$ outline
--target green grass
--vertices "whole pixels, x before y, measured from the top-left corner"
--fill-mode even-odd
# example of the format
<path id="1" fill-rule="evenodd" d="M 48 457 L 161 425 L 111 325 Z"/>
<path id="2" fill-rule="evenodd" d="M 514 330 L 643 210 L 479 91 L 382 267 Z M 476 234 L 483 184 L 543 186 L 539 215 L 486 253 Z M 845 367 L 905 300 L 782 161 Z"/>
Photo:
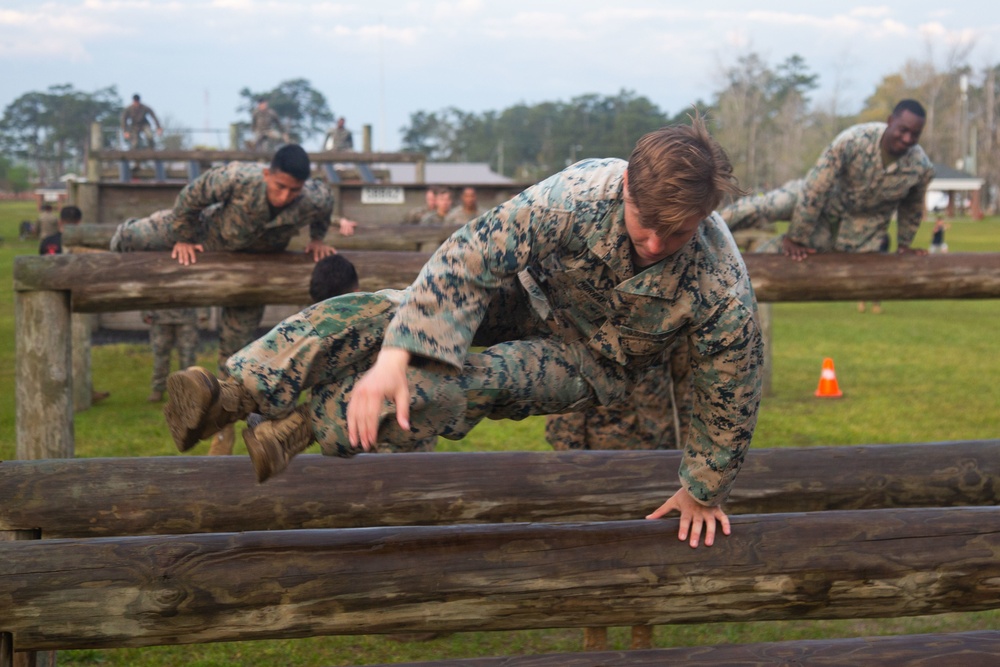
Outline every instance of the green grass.
<path id="1" fill-rule="evenodd" d="M 763 402 L 754 448 L 996 438 L 1000 432 L 1000 360 L 995 341 L 1000 322 L 1000 304 L 996 301 L 885 302 L 882 315 L 858 314 L 854 303 L 777 304 L 773 314 L 774 366 L 773 394 Z M 516 632 L 462 633 L 424 643 L 397 643 L 378 636 L 336 637 L 60 653 L 61 663 L 156 667 L 171 665 L 340 665 L 579 650 L 582 636 L 578 629 Z M 111 391 L 111 397 L 75 418 L 76 450 L 81 457 L 176 455 L 157 405 L 146 404 L 152 362 L 146 345 L 111 345 L 93 349 L 93 375 L 96 388 Z M 657 627 L 653 642 L 660 647 L 735 642 L 992 629 L 1000 625 L 1000 612 L 983 612 L 900 619 L 766 622 Z M 14 318 L 10 277 L 15 254 L 36 254 L 37 241 L 18 242 L 17 222 L 35 217 L 33 204 L 0 203 L 0 269 L 8 278 L 8 288 L 0 291 L 0 459 L 14 458 Z M 461 442 L 440 441 L 440 451 L 547 450 L 541 418 L 519 422 L 486 422 Z M 1000 219 L 955 223 L 947 234 L 951 251 L 1000 251 Z M 814 398 L 823 357 L 833 357 L 844 399 Z M 628 647 L 628 630 L 615 628 L 610 635 L 614 649 Z M 198 362 L 213 367 L 214 349 L 204 349 Z M 928 224 L 918 236 L 916 246 L 928 245 Z"/>

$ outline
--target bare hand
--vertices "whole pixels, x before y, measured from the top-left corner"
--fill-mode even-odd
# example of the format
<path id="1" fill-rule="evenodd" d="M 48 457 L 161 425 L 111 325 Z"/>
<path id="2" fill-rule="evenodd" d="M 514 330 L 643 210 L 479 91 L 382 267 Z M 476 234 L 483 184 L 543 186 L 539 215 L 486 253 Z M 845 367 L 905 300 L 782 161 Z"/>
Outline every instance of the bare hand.
<path id="1" fill-rule="evenodd" d="M 312 254 L 313 261 L 317 262 L 326 257 L 337 253 L 336 249 L 332 246 L 327 245 L 321 240 L 311 240 L 304 249 L 304 252 L 308 254 Z"/>
<path id="2" fill-rule="evenodd" d="M 346 218 L 340 218 L 339 225 L 339 232 L 341 235 L 348 236 L 353 235 L 358 223 L 350 220 Z"/>
<path id="3" fill-rule="evenodd" d="M 904 246 L 897 247 L 897 254 L 910 254 L 920 256 L 928 255 L 928 251 L 926 249 L 918 248 L 915 249 Z"/>
<path id="4" fill-rule="evenodd" d="M 352 447 L 360 446 L 367 452 L 377 443 L 379 423 L 385 399 L 395 403 L 397 420 L 402 429 L 409 431 L 409 390 L 406 373 L 410 358 L 410 352 L 397 348 L 382 348 L 374 366 L 356 383 L 348 403 L 347 416 L 349 440 Z"/>
<path id="5" fill-rule="evenodd" d="M 817 253 L 815 249 L 796 243 L 785 236 L 782 241 L 782 253 L 795 261 L 802 261 L 806 259 L 808 255 Z"/>
<path id="6" fill-rule="evenodd" d="M 176 242 L 171 253 L 171 257 L 178 260 L 180 264 L 185 266 L 196 263 L 196 252 L 200 252 L 204 251 L 203 245 L 182 242 Z"/>
<path id="7" fill-rule="evenodd" d="M 158 127 L 160 128 L 157 128 L 156 132 L 158 136 L 162 136 L 163 132 L 163 128 L 162 127 Z"/>
<path id="8" fill-rule="evenodd" d="M 731 529 L 728 517 L 720 507 L 711 507 L 702 505 L 695 500 L 686 489 L 682 488 L 655 511 L 645 519 L 659 519 L 675 510 L 680 513 L 680 524 L 678 534 L 679 540 L 683 541 L 687 539 L 690 530 L 690 547 L 697 548 L 704 527 L 705 533 L 705 547 L 713 546 L 716 533 L 716 520 L 721 524 L 723 533 L 727 535 L 731 534 Z"/>

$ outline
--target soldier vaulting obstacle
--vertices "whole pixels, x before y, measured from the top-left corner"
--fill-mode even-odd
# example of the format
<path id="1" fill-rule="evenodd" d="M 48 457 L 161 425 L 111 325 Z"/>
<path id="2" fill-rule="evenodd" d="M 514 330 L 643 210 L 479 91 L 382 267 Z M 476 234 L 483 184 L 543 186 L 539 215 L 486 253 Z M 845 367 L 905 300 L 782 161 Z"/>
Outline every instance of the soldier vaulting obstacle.
<path id="1" fill-rule="evenodd" d="M 283 470 L 290 459 L 316 439 L 326 454 L 346 456 L 384 444 L 404 445 L 433 435 L 459 439 L 483 418 L 512 418 L 579 410 L 623 400 L 649 368 L 659 365 L 674 341 L 684 341 L 691 353 L 692 419 L 680 469 L 681 489 L 647 517 L 658 518 L 676 510 L 681 513 L 679 539 L 712 545 L 718 524 L 729 534 L 729 520 L 721 508 L 738 473 L 755 426 L 760 395 L 761 340 L 752 289 L 738 250 L 722 220 L 713 211 L 725 194 L 737 192 L 728 158 L 696 116 L 691 126 L 670 126 L 641 137 L 628 162 L 615 159 L 585 160 L 544 181 L 464 226 L 435 252 L 414 283 L 405 290 L 341 296 L 316 305 L 288 319 L 227 360 L 230 377 L 221 381 L 197 367 L 170 376 L 165 414 L 175 442 L 182 451 L 255 410 L 270 419 L 250 430 L 247 446 L 260 480 Z M 311 388 L 311 401 L 300 406 L 297 398 Z M 472 345 L 488 346 L 480 353 L 469 352 Z"/>

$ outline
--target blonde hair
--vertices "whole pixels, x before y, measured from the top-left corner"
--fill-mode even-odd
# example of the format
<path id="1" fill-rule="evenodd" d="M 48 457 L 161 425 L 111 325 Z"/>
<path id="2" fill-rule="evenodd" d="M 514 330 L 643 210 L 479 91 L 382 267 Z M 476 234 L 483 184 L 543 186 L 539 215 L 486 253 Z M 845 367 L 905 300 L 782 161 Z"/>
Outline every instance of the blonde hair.
<path id="1" fill-rule="evenodd" d="M 661 229 L 666 232 L 695 216 L 706 217 L 720 204 L 724 196 L 742 194 L 733 172 L 733 167 L 725 151 L 710 135 L 702 116 L 696 110 L 690 117 L 692 125 L 671 125 L 649 133 L 639 139 L 629 159 L 628 170 L 628 193 L 639 211 L 642 226 L 651 229 Z"/>

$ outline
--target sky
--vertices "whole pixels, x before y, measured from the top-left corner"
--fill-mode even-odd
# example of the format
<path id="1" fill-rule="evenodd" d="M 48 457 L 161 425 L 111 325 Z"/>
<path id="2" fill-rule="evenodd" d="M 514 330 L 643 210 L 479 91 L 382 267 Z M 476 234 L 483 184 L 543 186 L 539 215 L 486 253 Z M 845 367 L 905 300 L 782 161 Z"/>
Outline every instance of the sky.
<path id="1" fill-rule="evenodd" d="M 432 1 L 351 0 L 0 0 L 0 109 L 25 93 L 67 83 L 89 93 L 113 84 L 124 101 L 137 92 L 170 126 L 197 130 L 195 142 L 226 147 L 229 123 L 241 119 L 239 89 L 270 90 L 286 79 L 304 78 L 325 95 L 334 114 L 344 116 L 359 148 L 362 125 L 372 125 L 374 150 L 399 150 L 402 128 L 416 111 L 434 111 L 452 106 L 471 112 L 502 109 L 520 103 L 565 100 L 584 94 L 615 95 L 624 88 L 646 97 L 671 116 L 721 88 L 721 71 L 741 56 L 756 51 L 772 66 L 797 53 L 820 80 L 812 99 L 822 104 L 836 97 L 842 110 L 855 113 L 884 75 L 898 71 L 908 59 L 931 60 L 943 68 L 951 54 L 968 51 L 968 62 L 976 71 L 1000 61 L 1000 2 L 926 0 L 824 3 L 779 0 L 692 2 L 660 0 L 476 0 Z"/>

